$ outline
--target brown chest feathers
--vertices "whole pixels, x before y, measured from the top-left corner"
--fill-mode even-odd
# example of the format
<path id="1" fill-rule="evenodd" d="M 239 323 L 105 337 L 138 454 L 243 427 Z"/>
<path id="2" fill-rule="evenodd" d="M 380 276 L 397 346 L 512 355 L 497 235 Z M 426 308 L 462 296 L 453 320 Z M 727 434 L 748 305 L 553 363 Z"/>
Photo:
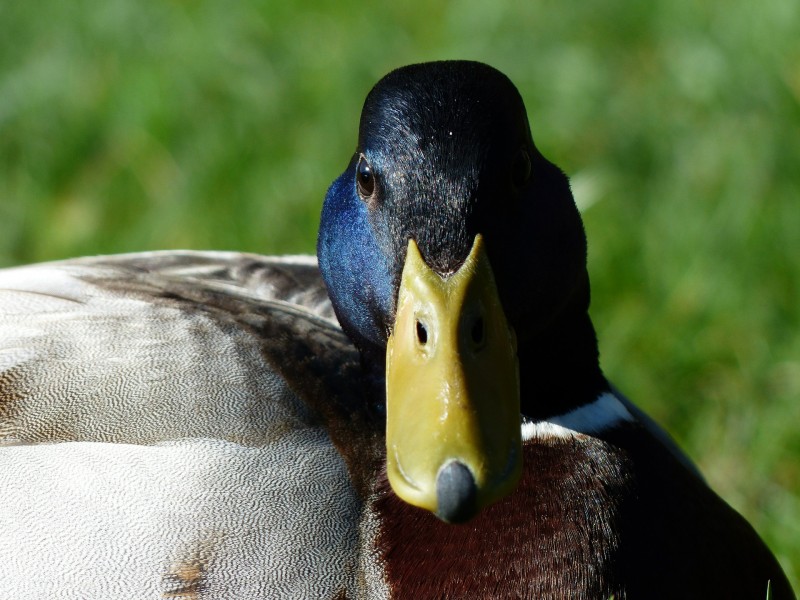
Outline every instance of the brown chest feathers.
<path id="1" fill-rule="evenodd" d="M 516 491 L 464 525 L 446 525 L 428 513 L 406 505 L 391 492 L 384 478 L 371 503 L 378 525 L 374 541 L 386 584 L 392 598 L 597 599 L 724 598 L 728 599 L 765 598 L 769 581 L 773 598 L 795 598 L 777 562 L 749 524 L 653 438 L 634 425 L 610 432 L 602 439 L 582 435 L 534 439 L 524 444 L 524 474 Z"/>
<path id="2" fill-rule="evenodd" d="M 591 438 L 530 443 L 524 447 L 525 472 L 517 490 L 509 497 L 487 509 L 471 522 L 457 526 L 444 524 L 430 514 L 404 504 L 383 483 L 374 507 L 382 523 L 376 543 L 382 550 L 387 583 L 394 597 L 404 598 L 607 598 L 620 592 L 613 583 L 616 578 L 609 570 L 618 550 L 617 499 L 625 495 L 627 484 L 623 457 L 615 454 L 601 441 Z"/>

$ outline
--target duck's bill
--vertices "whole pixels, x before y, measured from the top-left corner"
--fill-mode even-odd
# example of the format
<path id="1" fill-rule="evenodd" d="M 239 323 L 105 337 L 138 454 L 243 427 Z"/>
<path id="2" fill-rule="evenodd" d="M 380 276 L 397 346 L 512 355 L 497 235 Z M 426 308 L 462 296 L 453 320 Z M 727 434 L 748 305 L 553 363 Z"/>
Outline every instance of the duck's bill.
<path id="1" fill-rule="evenodd" d="M 447 522 L 463 522 L 488 505 L 513 491 L 522 467 L 518 365 L 515 336 L 504 315 L 491 268 L 481 237 L 477 235 L 469 256 L 458 271 L 443 279 L 426 265 L 414 240 L 410 240 L 399 293 L 396 320 L 387 346 L 387 468 L 389 481 L 396 494 L 408 503 L 429 510 Z"/>

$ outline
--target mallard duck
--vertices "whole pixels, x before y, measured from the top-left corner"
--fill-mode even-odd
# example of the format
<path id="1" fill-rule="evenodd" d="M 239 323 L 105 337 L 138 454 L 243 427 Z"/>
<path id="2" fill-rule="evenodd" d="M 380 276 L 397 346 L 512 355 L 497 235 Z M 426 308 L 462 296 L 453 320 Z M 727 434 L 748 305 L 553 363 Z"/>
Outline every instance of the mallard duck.
<path id="1" fill-rule="evenodd" d="M 596 338 L 590 318 L 585 234 L 565 176 L 533 144 L 524 104 L 514 85 L 501 72 L 477 62 L 449 61 L 408 66 L 389 73 L 369 93 L 362 113 L 357 150 L 324 199 L 316 259 L 212 252 L 159 252 L 79 259 L 10 269 L 0 272 L 0 594 L 9 598 L 666 598 L 765 598 L 768 582 L 775 599 L 794 597 L 778 563 L 748 523 L 715 494 L 667 435 L 608 382 L 599 366 Z"/>

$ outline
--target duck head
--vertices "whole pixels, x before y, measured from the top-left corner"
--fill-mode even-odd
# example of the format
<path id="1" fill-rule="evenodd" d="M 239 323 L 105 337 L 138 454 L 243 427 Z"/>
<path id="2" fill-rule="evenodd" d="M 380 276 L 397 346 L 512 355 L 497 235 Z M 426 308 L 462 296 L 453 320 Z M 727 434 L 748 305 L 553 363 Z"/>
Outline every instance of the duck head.
<path id="1" fill-rule="evenodd" d="M 410 65 L 387 74 L 368 94 L 361 117 L 358 145 L 345 172 L 330 186 L 323 208 L 318 244 L 319 264 L 339 321 L 361 353 L 365 368 L 385 378 L 387 474 L 392 488 L 405 501 L 428 510 L 448 522 L 462 522 L 513 490 L 522 470 L 520 413 L 544 416 L 564 408 L 541 406 L 525 387 L 536 374 L 526 368 L 553 327 L 566 311 L 587 311 L 586 238 L 564 174 L 542 156 L 533 143 L 523 101 L 509 78 L 487 65 L 461 60 Z"/>

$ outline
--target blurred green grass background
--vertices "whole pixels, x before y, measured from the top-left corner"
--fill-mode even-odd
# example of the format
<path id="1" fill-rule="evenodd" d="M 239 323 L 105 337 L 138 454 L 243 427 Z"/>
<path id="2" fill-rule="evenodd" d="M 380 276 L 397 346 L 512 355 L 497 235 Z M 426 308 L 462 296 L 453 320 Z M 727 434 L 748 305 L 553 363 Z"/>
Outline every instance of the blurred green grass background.
<path id="1" fill-rule="evenodd" d="M 401 64 L 443 58 L 485 60 L 508 74 L 525 97 L 538 147 L 570 175 L 589 235 L 594 314 L 606 374 L 677 437 L 723 497 L 748 517 L 778 555 L 796 587 L 800 576 L 800 67 L 800 4 L 795 0 L 707 2 L 660 0 L 649 2 L 550 0 L 517 5 L 474 1 L 280 3 L 259 1 L 151 0 L 43 0 L 37 3 L 3 2 L 0 9 L 0 266 L 89 254 L 171 248 L 232 249 L 266 253 L 313 252 L 320 204 L 328 183 L 344 168 L 355 145 L 357 121 L 364 95 L 381 75 Z"/>

